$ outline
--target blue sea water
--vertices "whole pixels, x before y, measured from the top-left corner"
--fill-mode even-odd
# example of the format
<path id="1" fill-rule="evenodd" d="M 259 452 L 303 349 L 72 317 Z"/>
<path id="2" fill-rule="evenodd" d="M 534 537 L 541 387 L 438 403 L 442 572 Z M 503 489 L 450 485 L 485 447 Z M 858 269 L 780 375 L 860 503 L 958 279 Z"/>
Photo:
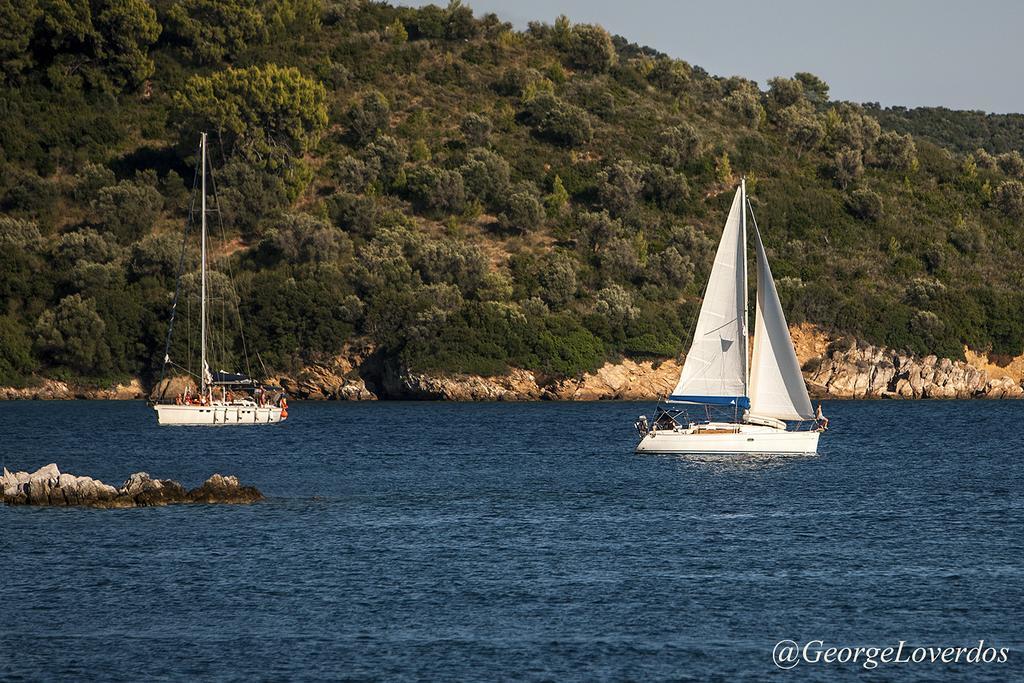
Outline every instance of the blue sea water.
<path id="1" fill-rule="evenodd" d="M 10 469 L 34 469 L 47 463 L 117 484 L 138 469 L 194 487 L 213 472 L 236 474 L 268 495 L 252 506 L 186 506 L 124 510 L 0 508 L 0 680 L 659 680 L 702 681 L 819 680 L 1020 680 L 1024 672 L 1024 530 L 1019 429 L 1024 402 L 839 402 L 825 405 L 833 423 L 816 458 L 706 459 L 635 455 L 631 421 L 652 405 L 624 403 L 459 404 L 451 403 L 296 403 L 284 425 L 247 428 L 160 428 L 144 404 L 132 402 L 0 403 L 0 459 Z M 838 646 L 990 646 L 1010 648 L 1005 664 L 918 664 L 801 663 L 787 672 L 773 664 L 773 647 L 782 639 Z"/>

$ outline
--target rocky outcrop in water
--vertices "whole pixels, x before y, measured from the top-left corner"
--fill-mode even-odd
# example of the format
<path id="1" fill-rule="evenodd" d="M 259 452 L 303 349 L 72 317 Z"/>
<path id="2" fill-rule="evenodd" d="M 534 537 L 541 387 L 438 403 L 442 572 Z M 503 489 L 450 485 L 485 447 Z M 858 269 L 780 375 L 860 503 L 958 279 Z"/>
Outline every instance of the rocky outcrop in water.
<path id="1" fill-rule="evenodd" d="M 154 479 L 144 472 L 133 473 L 119 489 L 87 476 L 77 476 L 60 472 L 56 464 L 50 464 L 32 473 L 24 472 L 9 472 L 5 467 L 0 478 L 4 503 L 9 505 L 56 506 L 82 506 L 100 508 L 127 508 L 192 503 L 214 503 L 239 504 L 260 501 L 264 496 L 254 487 L 241 485 L 237 477 L 214 474 L 201 485 L 189 491 L 178 482 L 167 479 Z"/>

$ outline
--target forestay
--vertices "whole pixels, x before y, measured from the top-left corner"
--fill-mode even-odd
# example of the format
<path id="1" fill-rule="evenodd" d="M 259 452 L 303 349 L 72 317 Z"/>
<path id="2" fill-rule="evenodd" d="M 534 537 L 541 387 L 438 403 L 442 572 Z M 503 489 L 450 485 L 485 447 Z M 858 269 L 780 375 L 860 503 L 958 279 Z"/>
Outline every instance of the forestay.
<path id="1" fill-rule="evenodd" d="M 814 414 L 770 269 L 764 247 L 755 220 L 754 229 L 757 269 L 757 294 L 754 345 L 750 382 L 750 414 L 784 420 L 805 420 L 814 418 Z"/>
<path id="2" fill-rule="evenodd" d="M 717 252 L 699 315 L 692 345 L 685 359 L 679 382 L 673 392 L 670 400 L 739 405 L 746 408 L 747 368 L 746 315 L 747 276 L 744 194 L 742 186 L 735 195 Z"/>

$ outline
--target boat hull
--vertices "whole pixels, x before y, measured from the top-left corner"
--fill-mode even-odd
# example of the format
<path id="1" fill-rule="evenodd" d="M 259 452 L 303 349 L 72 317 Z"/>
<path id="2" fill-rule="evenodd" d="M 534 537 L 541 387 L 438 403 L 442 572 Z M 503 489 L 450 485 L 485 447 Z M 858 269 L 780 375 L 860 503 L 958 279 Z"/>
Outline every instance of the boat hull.
<path id="1" fill-rule="evenodd" d="M 779 454 L 816 454 L 820 432 L 816 431 L 788 431 L 760 428 L 743 425 L 740 430 L 728 433 L 702 433 L 689 430 L 662 430 L 652 431 L 645 435 L 636 448 L 636 453 L 663 453 L 680 454 L 703 453 L 756 453 Z"/>
<path id="2" fill-rule="evenodd" d="M 231 404 L 202 406 L 169 404 L 154 406 L 160 425 L 238 425 L 273 424 L 281 422 L 287 418 L 281 407 Z"/>

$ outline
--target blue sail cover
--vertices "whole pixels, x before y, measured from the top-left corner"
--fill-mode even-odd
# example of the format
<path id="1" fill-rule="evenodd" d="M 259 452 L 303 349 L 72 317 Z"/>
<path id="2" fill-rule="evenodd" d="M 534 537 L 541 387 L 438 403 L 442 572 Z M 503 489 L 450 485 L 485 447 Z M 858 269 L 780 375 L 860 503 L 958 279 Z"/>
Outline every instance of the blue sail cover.
<path id="1" fill-rule="evenodd" d="M 703 404 L 717 406 L 737 406 L 742 409 L 746 410 L 750 408 L 750 399 L 746 396 L 707 396 L 685 395 L 670 395 L 667 401 L 684 403 Z"/>

